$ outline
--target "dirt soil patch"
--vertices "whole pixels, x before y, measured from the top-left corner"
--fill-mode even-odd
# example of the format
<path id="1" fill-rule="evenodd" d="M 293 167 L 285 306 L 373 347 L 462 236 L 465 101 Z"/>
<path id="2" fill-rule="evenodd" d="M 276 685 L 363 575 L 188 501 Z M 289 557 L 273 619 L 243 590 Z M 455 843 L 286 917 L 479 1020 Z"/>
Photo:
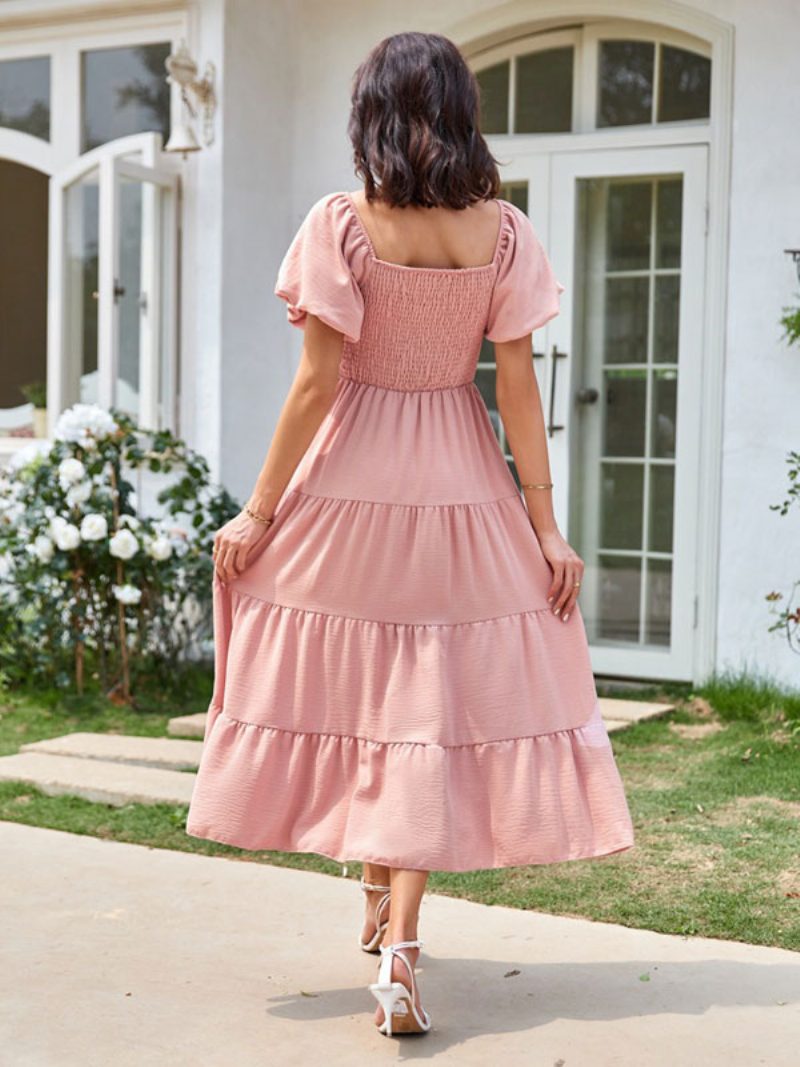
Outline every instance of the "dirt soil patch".
<path id="1" fill-rule="evenodd" d="M 683 738 L 688 739 L 701 739 L 722 731 L 726 728 L 724 724 L 718 721 L 710 721 L 708 722 L 687 724 L 685 723 L 669 722 L 669 727 L 670 731 Z"/>
<path id="2" fill-rule="evenodd" d="M 800 823 L 800 802 L 791 801 L 760 795 L 758 796 L 738 797 L 719 808 L 708 813 L 709 820 L 718 826 L 752 826 L 758 822 L 759 817 L 777 816 Z"/>

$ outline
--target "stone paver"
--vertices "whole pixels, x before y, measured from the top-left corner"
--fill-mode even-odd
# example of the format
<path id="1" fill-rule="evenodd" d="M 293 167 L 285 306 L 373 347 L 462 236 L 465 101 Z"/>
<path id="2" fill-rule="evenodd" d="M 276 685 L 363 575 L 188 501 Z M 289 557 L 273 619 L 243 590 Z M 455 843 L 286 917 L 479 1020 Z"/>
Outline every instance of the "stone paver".
<path id="1" fill-rule="evenodd" d="M 130 803 L 189 803 L 195 775 L 188 773 L 199 767 L 202 740 L 145 737 L 77 732 L 24 745 L 18 754 L 0 758 L 0 780 L 24 781 L 48 793 L 77 795 L 91 801 L 119 805 Z M 674 706 L 606 698 L 601 698 L 604 721 L 609 734 L 624 729 L 634 722 L 664 714 Z M 206 713 L 170 719 L 168 730 L 172 734 L 204 736 Z"/>
<path id="2" fill-rule="evenodd" d="M 22 745 L 20 751 L 96 759 L 177 770 L 195 770 L 198 766 L 203 743 L 197 741 L 155 737 L 144 737 L 128 735 L 76 732 L 65 735 Z"/>
<path id="3" fill-rule="evenodd" d="M 604 717 L 604 723 L 607 733 L 612 733 L 619 730 L 627 728 L 631 725 L 630 721 L 625 720 L 605 719 Z"/>
<path id="4" fill-rule="evenodd" d="M 376 973 L 376 961 L 355 945 L 363 901 L 355 880 L 126 844 L 0 822 L 2 940 L 0 946 L 0 1060 L 14 1067 L 303 1067 L 314 1062 L 336 1067 L 414 1060 L 470 1067 L 492 1063 L 520 1067 L 703 1067 L 796 1067 L 800 1035 L 800 953 L 717 940 L 674 936 L 425 894 L 421 911 L 422 954 L 417 977 L 434 1026 L 428 1035 L 391 1041 L 377 1033 L 372 1021 L 375 1003 L 365 988 Z"/>
<path id="5" fill-rule="evenodd" d="M 195 714 L 178 716 L 169 720 L 167 731 L 169 734 L 177 737 L 196 738 L 203 739 L 206 720 L 206 712 L 201 712 Z"/>
<path id="6" fill-rule="evenodd" d="M 91 801 L 119 806 L 129 803 L 161 803 L 186 804 L 190 801 L 195 777 L 192 773 L 161 769 L 96 759 L 55 755 L 28 751 L 0 758 L 0 780 L 25 782 L 51 795 L 76 795 Z"/>
<path id="7" fill-rule="evenodd" d="M 631 723 L 662 716 L 674 709 L 674 704 L 648 702 L 615 698 L 604 697 L 600 699 L 603 718 L 610 720 L 620 720 Z"/>

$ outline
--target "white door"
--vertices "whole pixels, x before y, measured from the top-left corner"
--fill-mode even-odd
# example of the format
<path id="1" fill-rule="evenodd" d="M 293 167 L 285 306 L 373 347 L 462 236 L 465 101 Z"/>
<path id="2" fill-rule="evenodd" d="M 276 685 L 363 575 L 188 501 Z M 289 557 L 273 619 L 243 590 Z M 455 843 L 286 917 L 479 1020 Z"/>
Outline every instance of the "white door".
<path id="1" fill-rule="evenodd" d="M 562 284 L 561 313 L 533 335 L 533 358 L 545 411 L 557 523 L 587 564 L 580 600 L 595 673 L 630 678 L 692 679 L 697 617 L 697 555 L 698 475 L 703 349 L 707 150 L 704 145 L 571 151 L 559 155 L 521 148 L 505 168 L 502 195 L 528 213 Z M 511 469 L 516 476 L 496 404 L 493 345 L 485 341 L 476 377 Z"/>
<path id="2" fill-rule="evenodd" d="M 596 673 L 631 677 L 691 679 L 696 627 L 698 472 L 703 352 L 703 288 L 705 257 L 707 150 L 703 145 L 573 152 L 551 157 L 548 250 L 565 289 L 561 315 L 552 322 L 548 335 L 545 413 L 551 425 L 550 446 L 558 489 L 556 504 L 562 528 L 587 565 L 580 601 Z"/>
<path id="3" fill-rule="evenodd" d="M 174 425 L 176 341 L 177 175 L 160 160 L 160 136 L 145 134 L 110 142 L 88 153 L 51 179 L 48 335 L 48 407 L 50 424 L 69 405 L 78 401 L 117 408 L 131 415 L 142 428 L 155 429 Z"/>

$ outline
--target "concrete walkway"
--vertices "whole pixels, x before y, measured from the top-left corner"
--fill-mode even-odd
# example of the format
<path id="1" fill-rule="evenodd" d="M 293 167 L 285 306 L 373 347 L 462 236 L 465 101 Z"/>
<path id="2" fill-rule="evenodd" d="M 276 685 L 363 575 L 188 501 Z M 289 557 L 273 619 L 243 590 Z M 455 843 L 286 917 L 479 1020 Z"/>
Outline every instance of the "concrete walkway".
<path id="1" fill-rule="evenodd" d="M 374 1002 L 365 988 L 377 965 L 355 945 L 363 903 L 355 881 L 244 862 L 151 849 L 0 822 L 2 936 L 0 940 L 0 1062 L 15 1067 L 289 1067 L 318 1063 L 330 1067 L 422 1060 L 445 1064 L 551 1067 L 697 1067 L 708 1063 L 728 1067 L 797 1067 L 800 1044 L 800 954 L 724 941 L 668 936 L 611 925 L 468 903 L 428 894 L 423 901 L 420 934 L 425 942 L 418 976 L 434 1029 L 426 1036 L 390 1040 L 377 1033 L 372 1022 Z"/>

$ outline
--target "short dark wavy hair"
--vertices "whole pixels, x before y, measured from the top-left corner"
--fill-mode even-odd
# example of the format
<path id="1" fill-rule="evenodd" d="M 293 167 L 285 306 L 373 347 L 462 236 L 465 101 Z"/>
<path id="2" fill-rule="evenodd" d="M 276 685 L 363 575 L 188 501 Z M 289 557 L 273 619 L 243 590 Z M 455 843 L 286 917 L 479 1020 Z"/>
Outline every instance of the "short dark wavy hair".
<path id="1" fill-rule="evenodd" d="M 367 201 L 378 200 L 394 205 L 448 206 L 459 210 L 476 201 L 497 198 L 501 185 L 496 163 L 480 131 L 480 91 L 478 82 L 457 46 L 449 38 L 435 33 L 405 32 L 386 37 L 373 48 L 355 72 L 352 85 L 351 108 L 347 131 L 352 144 L 356 175 L 364 182 Z"/>

